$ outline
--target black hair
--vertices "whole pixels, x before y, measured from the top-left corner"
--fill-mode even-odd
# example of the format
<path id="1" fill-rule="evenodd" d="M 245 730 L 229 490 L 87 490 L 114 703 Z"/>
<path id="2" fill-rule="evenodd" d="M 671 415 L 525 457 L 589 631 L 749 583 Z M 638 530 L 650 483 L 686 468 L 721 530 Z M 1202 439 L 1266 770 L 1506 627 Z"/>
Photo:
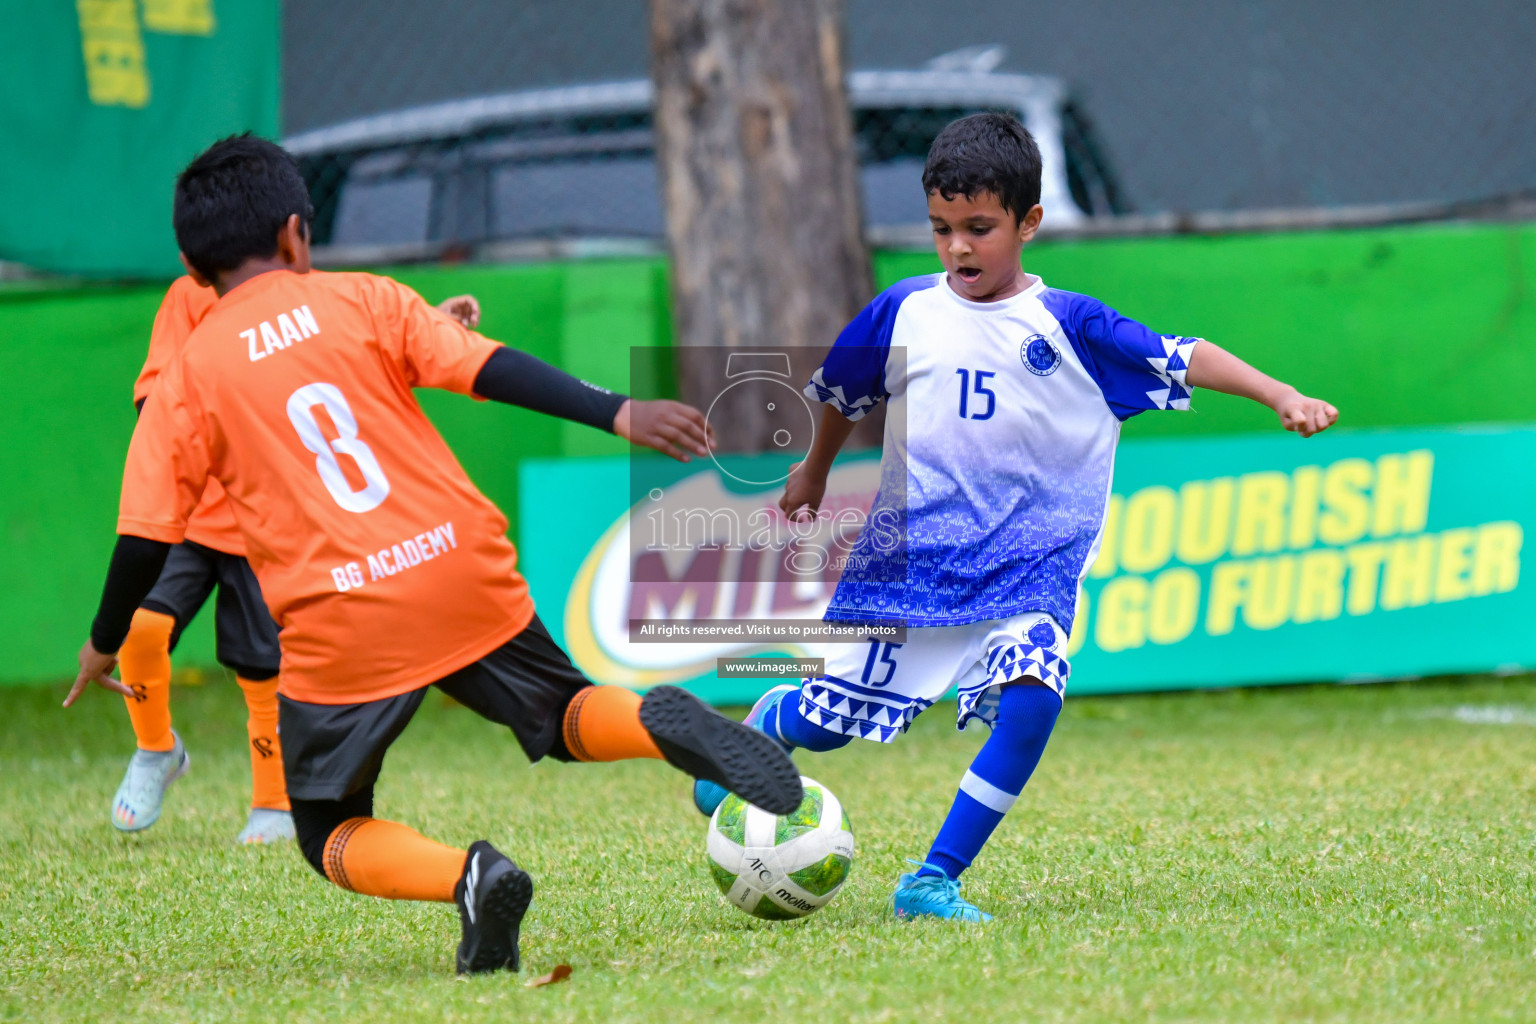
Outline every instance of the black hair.
<path id="1" fill-rule="evenodd" d="M 298 214 L 306 232 L 314 214 L 305 182 L 293 157 L 277 144 L 248 133 L 222 138 L 194 159 L 177 178 L 174 197 L 173 222 L 178 246 L 192 267 L 211 281 L 219 274 L 233 270 L 249 260 L 273 257 L 277 250 L 277 236 L 290 216 Z"/>
<path id="2" fill-rule="evenodd" d="M 1015 117 L 1005 113 L 987 112 L 970 115 L 951 122 L 938 135 L 929 150 L 922 177 L 925 193 L 939 192 L 947 201 L 960 194 L 971 200 L 981 193 L 992 193 L 1019 223 L 1040 198 L 1042 169 L 1039 150 L 1033 137 Z"/>

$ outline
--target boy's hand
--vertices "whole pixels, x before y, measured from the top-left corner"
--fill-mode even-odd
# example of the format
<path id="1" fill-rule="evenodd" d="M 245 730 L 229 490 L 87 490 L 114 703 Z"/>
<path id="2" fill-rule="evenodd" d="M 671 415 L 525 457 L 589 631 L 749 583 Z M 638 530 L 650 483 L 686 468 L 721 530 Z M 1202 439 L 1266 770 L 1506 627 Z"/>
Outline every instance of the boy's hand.
<path id="1" fill-rule="evenodd" d="M 667 400 L 641 401 L 628 399 L 620 408 L 614 419 L 613 432 L 634 444 L 655 449 L 685 463 L 691 461 L 691 455 L 708 458 L 711 433 L 703 414 L 693 407 L 683 403 Z"/>
<path id="2" fill-rule="evenodd" d="M 1337 421 L 1338 414 L 1337 409 L 1324 401 L 1306 397 L 1292 388 L 1290 393 L 1277 402 L 1273 407 L 1285 429 L 1297 432 L 1303 437 L 1309 437 L 1326 429 Z"/>
<path id="3" fill-rule="evenodd" d="M 843 416 L 834 405 L 823 406 L 822 420 L 810 450 L 803 461 L 792 466 L 779 505 L 787 520 L 793 522 L 810 522 L 815 519 L 826 491 L 828 477 L 836 456 L 854 429 L 854 422 Z"/>
<path id="4" fill-rule="evenodd" d="M 435 308 L 459 322 L 464 327 L 470 329 L 476 328 L 480 319 L 480 307 L 476 298 L 471 293 L 446 299 Z"/>
<path id="5" fill-rule="evenodd" d="M 779 505 L 787 521 L 808 522 L 814 520 L 824 497 L 827 484 L 826 475 L 807 470 L 803 461 L 792 466 Z"/>
<path id="6" fill-rule="evenodd" d="M 1284 428 L 1309 437 L 1326 429 L 1337 420 L 1338 410 L 1328 403 L 1301 395 L 1294 387 L 1267 376 L 1212 342 L 1202 340 L 1195 348 L 1186 372 L 1185 382 L 1192 388 L 1207 388 L 1229 394 L 1248 398 L 1266 405 L 1278 415 Z"/>
<path id="7" fill-rule="evenodd" d="M 81 649 L 78 656 L 79 670 L 77 677 L 69 693 L 63 703 L 63 707 L 69 707 L 76 701 L 89 683 L 94 682 L 103 687 L 129 697 L 134 695 L 130 687 L 109 675 L 118 660 L 116 655 L 102 654 L 95 649 L 92 643 L 88 640 Z"/>

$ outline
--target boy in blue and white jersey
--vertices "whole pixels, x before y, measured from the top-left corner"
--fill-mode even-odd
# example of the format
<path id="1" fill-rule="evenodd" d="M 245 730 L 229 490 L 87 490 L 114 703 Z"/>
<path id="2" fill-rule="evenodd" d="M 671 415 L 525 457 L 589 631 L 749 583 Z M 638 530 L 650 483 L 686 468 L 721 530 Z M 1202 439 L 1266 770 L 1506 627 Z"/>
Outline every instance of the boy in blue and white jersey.
<path id="1" fill-rule="evenodd" d="M 831 464 L 856 421 L 881 400 L 889 401 L 880 490 L 870 514 L 904 523 L 904 546 L 881 551 L 879 530 L 864 530 L 851 554 L 825 618 L 849 623 L 905 623 L 906 641 L 827 645 L 825 675 L 765 694 L 747 720 L 791 747 L 828 751 L 858 737 L 889 743 L 952 686 L 958 687 L 958 725 L 978 717 L 993 730 L 962 780 L 952 808 L 918 872 L 901 876 L 894 899 L 897 915 L 983 921 L 990 918 L 959 895 L 959 879 L 1023 789 L 1052 732 L 1071 671 L 1065 653 L 1081 581 L 1097 554 L 1111 488 L 1113 458 L 1122 420 L 1149 409 L 1187 410 L 1196 385 L 1251 398 L 1274 409 L 1284 427 L 1308 437 L 1335 422 L 1337 410 L 1263 374 L 1206 340 L 1156 333 L 1088 296 L 1053 289 L 1020 267 L 1020 253 L 1041 224 L 1039 151 L 1027 131 L 1012 117 L 988 112 L 946 126 L 931 148 L 922 178 L 943 273 L 903 280 L 876 297 L 843 332 L 805 390 L 827 406 L 811 450 L 787 481 L 780 508 L 792 519 L 813 516 L 821 505 Z M 724 792 L 704 782 L 694 792 L 701 810 L 714 810 Z"/>

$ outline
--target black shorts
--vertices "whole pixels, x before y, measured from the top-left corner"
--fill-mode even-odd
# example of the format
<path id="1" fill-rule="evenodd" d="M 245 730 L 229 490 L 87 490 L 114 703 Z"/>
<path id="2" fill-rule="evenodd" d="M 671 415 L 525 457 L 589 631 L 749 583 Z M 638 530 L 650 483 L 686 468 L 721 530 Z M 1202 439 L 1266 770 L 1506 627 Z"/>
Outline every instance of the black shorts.
<path id="1" fill-rule="evenodd" d="M 402 732 L 422 702 L 428 686 L 392 697 L 363 703 L 332 705 L 302 702 L 279 695 L 279 728 L 289 797 L 302 800 L 339 800 L 375 783 L 387 749 Z M 592 684 L 570 661 L 536 615 L 520 633 L 486 656 L 432 684 L 485 718 L 509 727 L 532 762 L 565 750 L 561 734 L 564 711 L 575 693 Z"/>
<path id="2" fill-rule="evenodd" d="M 171 642 L 173 650 L 181 634 L 217 586 L 215 610 L 216 660 L 243 676 L 259 680 L 277 676 L 280 663 L 279 631 L 265 604 L 258 583 L 246 559 L 218 551 L 191 541 L 184 541 L 172 547 L 157 582 L 141 606 L 171 616 L 176 620 Z"/>

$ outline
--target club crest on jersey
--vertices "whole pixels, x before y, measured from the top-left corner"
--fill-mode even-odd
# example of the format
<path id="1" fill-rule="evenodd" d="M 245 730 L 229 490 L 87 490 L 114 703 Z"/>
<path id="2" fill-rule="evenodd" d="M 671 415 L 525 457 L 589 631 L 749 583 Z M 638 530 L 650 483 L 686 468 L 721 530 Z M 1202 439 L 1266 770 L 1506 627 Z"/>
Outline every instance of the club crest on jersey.
<path id="1" fill-rule="evenodd" d="M 1026 368 L 1038 376 L 1047 376 L 1055 372 L 1062 360 L 1061 351 L 1044 335 L 1036 334 L 1028 337 L 1021 343 L 1020 354 L 1021 360 Z"/>

